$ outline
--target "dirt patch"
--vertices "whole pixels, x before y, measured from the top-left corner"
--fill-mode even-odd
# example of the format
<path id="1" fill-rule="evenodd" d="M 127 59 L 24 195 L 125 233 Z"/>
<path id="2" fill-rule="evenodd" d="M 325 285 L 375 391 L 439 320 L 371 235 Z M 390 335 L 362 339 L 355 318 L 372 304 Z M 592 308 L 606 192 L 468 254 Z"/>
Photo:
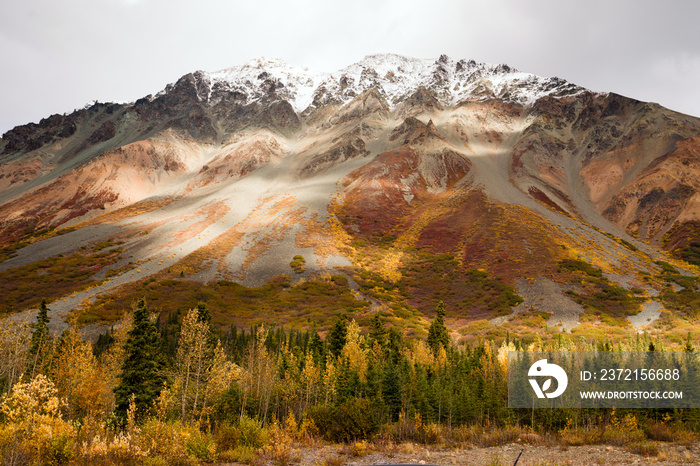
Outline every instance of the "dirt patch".
<path id="1" fill-rule="evenodd" d="M 663 305 L 657 301 L 650 301 L 642 305 L 643 308 L 641 312 L 633 316 L 628 316 L 628 319 L 632 324 L 636 330 L 640 331 L 645 327 L 652 324 L 661 316 L 661 312 L 663 309 Z"/>
<path id="2" fill-rule="evenodd" d="M 565 331 L 569 331 L 580 324 L 579 317 L 584 311 L 583 306 L 575 302 L 564 293 L 560 285 L 544 277 L 539 277 L 535 279 L 522 279 L 517 281 L 516 286 L 517 294 L 525 300 L 513 308 L 512 315 L 499 317 L 491 320 L 494 325 L 499 325 L 509 320 L 515 315 L 528 310 L 542 311 L 551 314 L 548 324 L 556 326 Z"/>

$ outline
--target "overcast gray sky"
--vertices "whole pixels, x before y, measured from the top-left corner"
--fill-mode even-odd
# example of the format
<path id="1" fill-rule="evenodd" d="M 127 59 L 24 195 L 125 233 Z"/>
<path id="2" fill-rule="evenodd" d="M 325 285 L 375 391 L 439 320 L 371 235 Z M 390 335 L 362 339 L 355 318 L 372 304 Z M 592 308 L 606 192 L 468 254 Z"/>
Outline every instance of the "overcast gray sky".
<path id="1" fill-rule="evenodd" d="M 610 91 L 651 102 L 700 117 L 700 1 L 619 0 L 490 0 L 486 1 L 406 0 L 277 0 L 255 1 L 197 0 L 0 0 L 0 134 L 15 126 L 81 107 L 89 101 L 132 101 L 159 90 L 188 72 L 197 70 L 216 71 L 262 56 L 275 57 L 320 71 L 336 71 L 369 54 L 391 52 L 422 58 L 436 58 L 441 54 L 491 63 L 506 63 L 520 70 L 544 76 L 557 76 L 596 91 Z"/>

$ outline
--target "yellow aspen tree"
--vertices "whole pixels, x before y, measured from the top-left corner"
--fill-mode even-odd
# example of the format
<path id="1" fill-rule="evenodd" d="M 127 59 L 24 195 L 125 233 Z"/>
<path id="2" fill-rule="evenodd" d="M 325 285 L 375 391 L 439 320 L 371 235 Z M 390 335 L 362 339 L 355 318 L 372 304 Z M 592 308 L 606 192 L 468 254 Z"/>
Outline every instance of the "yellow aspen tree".
<path id="1" fill-rule="evenodd" d="M 233 363 L 227 360 L 222 344 L 218 340 L 211 362 L 208 367 L 206 373 L 206 385 L 203 391 L 202 406 L 200 414 L 200 421 L 208 412 L 209 407 L 215 403 L 219 398 L 230 386 L 235 381 L 239 379 L 240 375 L 240 367 Z"/>
<path id="2" fill-rule="evenodd" d="M 336 392 L 337 370 L 333 362 L 333 358 L 330 354 L 327 359 L 325 371 L 323 375 L 324 397 L 324 404 L 332 403 L 335 399 Z"/>
<path id="3" fill-rule="evenodd" d="M 488 382 L 490 382 L 494 379 L 495 375 L 494 352 L 491 344 L 488 340 L 484 344 L 484 352 L 480 358 L 479 369 L 481 371 L 483 379 Z"/>
<path id="4" fill-rule="evenodd" d="M 347 331 L 347 340 L 341 352 L 341 357 L 348 362 L 350 368 L 355 369 L 361 381 L 365 381 L 367 366 L 367 358 L 366 351 L 363 347 L 364 338 L 360 333 L 360 328 L 354 319 L 348 324 Z"/>
<path id="5" fill-rule="evenodd" d="M 264 422 L 266 421 L 267 411 L 270 405 L 271 396 L 276 385 L 277 377 L 275 360 L 269 355 L 265 343 L 269 331 L 261 326 L 257 329 L 256 338 L 250 344 L 243 367 L 240 371 L 239 384 L 242 394 L 241 412 L 239 417 L 244 418 L 246 408 L 251 400 L 256 400 L 258 409 L 257 416 Z"/>
<path id="6" fill-rule="evenodd" d="M 0 378 L 6 378 L 6 390 L 8 393 L 24 372 L 28 361 L 31 338 L 31 333 L 29 325 L 26 321 L 20 322 L 10 319 L 5 319 L 0 322 Z"/>
<path id="7" fill-rule="evenodd" d="M 280 376 L 284 375 L 277 387 L 276 393 L 278 400 L 278 404 L 277 408 L 281 413 L 289 411 L 293 409 L 298 409 L 298 403 L 301 396 L 301 373 L 300 364 L 297 357 L 292 350 L 283 349 L 280 364 Z"/>
<path id="8" fill-rule="evenodd" d="M 259 401 L 258 417 L 262 419 L 263 423 L 266 422 L 268 410 L 273 392 L 277 381 L 276 366 L 274 359 L 269 354 L 265 346 L 265 341 L 267 340 L 268 330 L 261 327 L 258 330 L 254 347 L 249 364 L 249 368 L 253 370 L 255 388 L 254 392 Z M 254 364 L 251 368 L 250 363 Z"/>
<path id="9" fill-rule="evenodd" d="M 66 400 L 70 418 L 83 420 L 88 424 L 104 416 L 113 406 L 114 398 L 111 388 L 103 376 L 103 369 L 98 363 L 93 353 L 91 345 L 83 340 L 73 328 L 63 335 L 59 348 L 59 356 L 54 364 L 52 374 L 59 397 Z"/>
<path id="10" fill-rule="evenodd" d="M 182 420 L 191 422 L 198 417 L 201 422 L 208 412 L 208 408 L 219 396 L 225 392 L 233 381 L 239 377 L 240 368 L 227 360 L 221 342 L 213 338 L 209 322 L 209 314 L 204 305 L 200 305 L 195 309 L 191 309 L 183 319 L 176 359 L 175 390 L 178 395 Z"/>
<path id="11" fill-rule="evenodd" d="M 433 367 L 436 371 L 447 366 L 447 353 L 445 347 L 441 346 L 438 350 L 433 362 Z"/>
<path id="12" fill-rule="evenodd" d="M 380 343 L 375 340 L 372 343 L 370 354 L 374 363 L 381 363 L 384 358 L 384 348 L 380 344 Z"/>
<path id="13" fill-rule="evenodd" d="M 414 344 L 413 348 L 407 351 L 408 360 L 413 364 L 418 364 L 422 365 L 426 367 L 434 365 L 435 361 L 435 356 L 432 349 L 428 346 L 424 340 L 417 340 Z"/>
<path id="14" fill-rule="evenodd" d="M 197 309 L 190 309 L 183 319 L 176 358 L 176 382 L 175 387 L 179 394 L 181 417 L 183 422 L 194 415 L 198 405 L 202 378 L 206 364 L 209 334 L 209 327 L 207 323 L 201 320 Z"/>
<path id="15" fill-rule="evenodd" d="M 40 373 L 27 383 L 21 381 L 14 385 L 9 395 L 5 397 L 0 405 L 0 411 L 5 419 L 5 424 L 2 428 L 10 431 L 2 434 L 10 434 L 15 440 L 13 448 L 19 447 L 30 453 L 33 458 L 33 464 L 45 464 L 44 455 L 48 446 L 56 442 L 62 442 L 69 443 L 75 436 L 75 431 L 72 425 L 63 419 L 61 411 L 66 402 L 58 397 L 58 393 L 52 381 Z"/>
<path id="16" fill-rule="evenodd" d="M 304 405 L 302 411 L 306 410 L 316 398 L 316 392 L 320 376 L 320 369 L 316 366 L 312 353 L 307 353 L 305 360 L 304 368 L 301 374 L 301 379 L 304 389 Z"/>
<path id="17" fill-rule="evenodd" d="M 517 350 L 513 342 L 508 342 L 504 341 L 501 345 L 498 351 L 498 355 L 497 359 L 503 371 L 507 374 L 508 363 L 509 357 L 509 353 Z"/>

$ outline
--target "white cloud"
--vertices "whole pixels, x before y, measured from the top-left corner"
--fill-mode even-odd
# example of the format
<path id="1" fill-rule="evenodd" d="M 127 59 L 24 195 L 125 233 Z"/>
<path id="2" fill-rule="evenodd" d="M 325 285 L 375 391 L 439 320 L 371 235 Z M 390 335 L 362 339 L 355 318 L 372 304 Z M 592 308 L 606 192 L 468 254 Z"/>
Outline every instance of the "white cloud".
<path id="1" fill-rule="evenodd" d="M 700 53 L 694 54 L 685 52 L 683 53 L 673 53 L 656 59 L 651 68 L 655 76 L 661 79 L 670 79 L 684 81 L 687 76 L 691 75 L 697 76 L 700 72 Z"/>

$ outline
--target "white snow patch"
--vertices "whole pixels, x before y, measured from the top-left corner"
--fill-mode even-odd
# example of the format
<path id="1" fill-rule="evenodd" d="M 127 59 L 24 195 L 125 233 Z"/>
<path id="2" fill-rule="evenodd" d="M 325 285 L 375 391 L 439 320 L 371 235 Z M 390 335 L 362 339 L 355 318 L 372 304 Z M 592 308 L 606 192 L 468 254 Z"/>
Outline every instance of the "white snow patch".
<path id="1" fill-rule="evenodd" d="M 202 72 L 197 75 L 209 86 L 207 100 L 212 106 L 219 101 L 212 94 L 217 89 L 244 94 L 246 103 L 254 102 L 270 94 L 270 88 L 274 86 L 274 93 L 291 104 L 295 111 L 299 113 L 312 106 L 316 98 L 339 101 L 344 104 L 374 86 L 384 97 L 392 108 L 422 87 L 432 90 L 443 104 L 452 105 L 465 100 L 481 100 L 493 97 L 498 97 L 525 105 L 530 105 L 543 96 L 558 93 L 574 94 L 585 90 L 556 78 L 544 78 L 516 70 L 504 65 L 497 65 L 461 60 L 457 61 L 444 56 L 437 60 L 412 58 L 394 54 L 367 55 L 363 60 L 333 73 L 316 72 L 275 58 L 260 58 L 241 65 L 211 73 Z"/>

